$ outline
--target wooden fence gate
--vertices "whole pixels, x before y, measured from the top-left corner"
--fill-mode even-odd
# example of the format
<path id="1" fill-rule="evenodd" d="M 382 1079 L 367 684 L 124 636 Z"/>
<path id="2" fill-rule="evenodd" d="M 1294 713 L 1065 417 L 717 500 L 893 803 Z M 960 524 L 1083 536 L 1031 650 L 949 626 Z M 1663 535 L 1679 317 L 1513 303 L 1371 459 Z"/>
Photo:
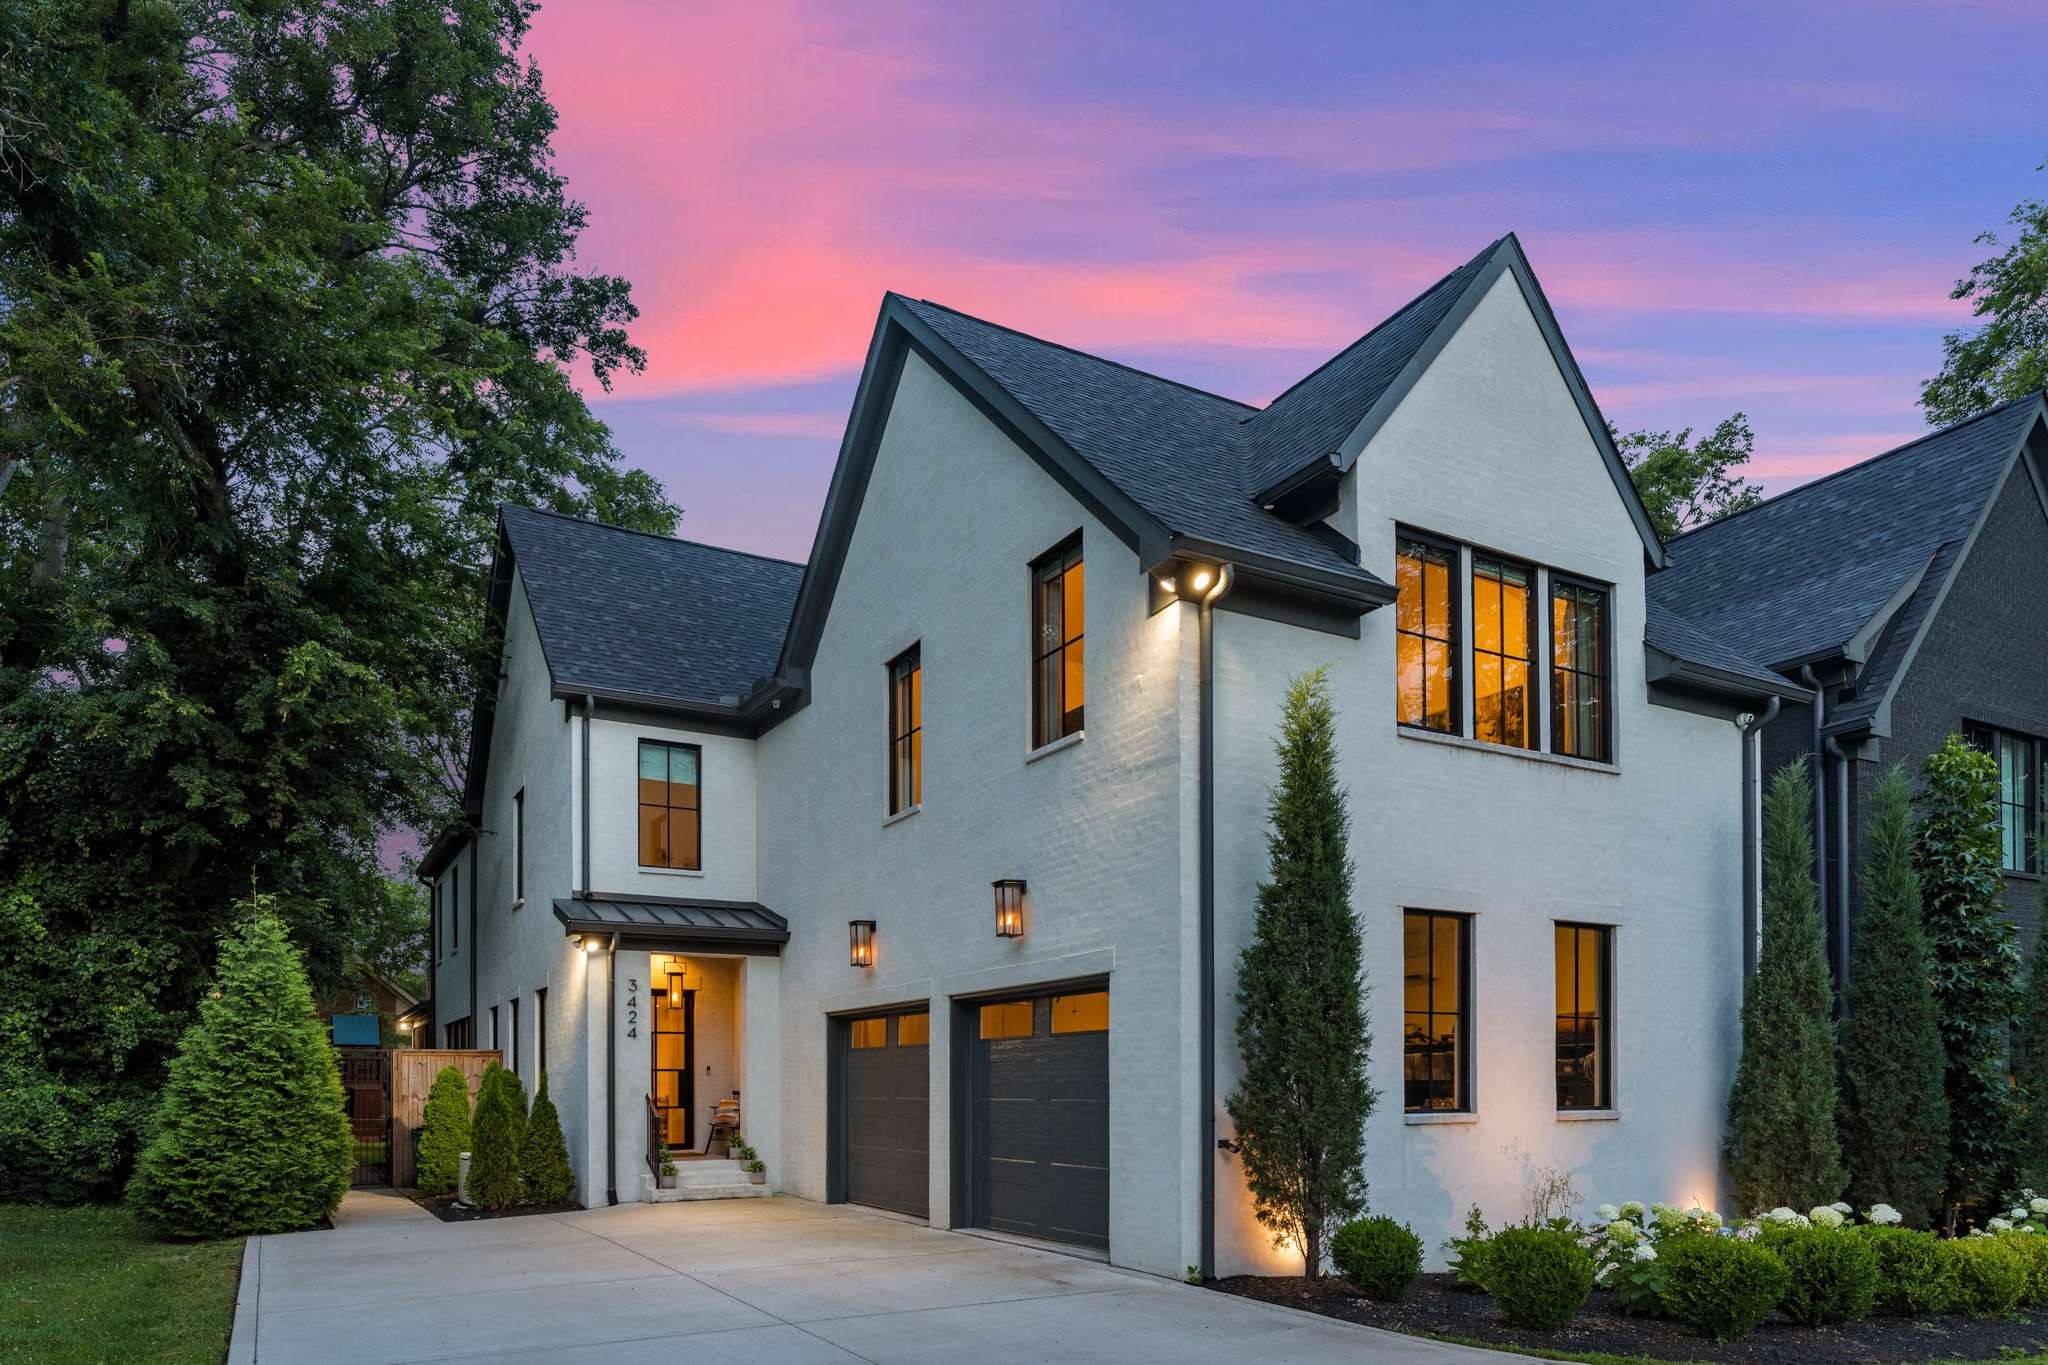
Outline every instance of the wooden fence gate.
<path id="1" fill-rule="evenodd" d="M 435 1078 L 444 1067 L 455 1066 L 465 1077 L 472 1107 L 486 1066 L 501 1056 L 493 1050 L 400 1049 L 387 1054 L 390 1060 L 391 1171 L 390 1183 L 403 1189 L 416 1185 L 416 1134 L 423 1121 L 424 1104 Z"/>

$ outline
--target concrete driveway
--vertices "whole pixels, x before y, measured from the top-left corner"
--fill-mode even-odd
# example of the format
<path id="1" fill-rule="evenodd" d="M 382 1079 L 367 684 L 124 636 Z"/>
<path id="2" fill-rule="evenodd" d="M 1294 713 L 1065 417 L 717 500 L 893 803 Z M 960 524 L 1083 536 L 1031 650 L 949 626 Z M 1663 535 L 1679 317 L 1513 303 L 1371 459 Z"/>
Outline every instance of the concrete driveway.
<path id="1" fill-rule="evenodd" d="M 1218 1294 L 1073 1257 L 792 1198 L 626 1206 L 569 1214 L 444 1224 L 400 1196 L 358 1191 L 347 1196 L 332 1231 L 251 1238 L 245 1254 L 229 1365 L 394 1362 L 466 1358 L 538 1362 L 702 1359 L 732 1365 L 754 1362 L 1009 1362 L 1026 1361 L 1396 1362 L 1400 1365 L 1498 1365 L 1512 1358 L 1400 1336 Z"/>

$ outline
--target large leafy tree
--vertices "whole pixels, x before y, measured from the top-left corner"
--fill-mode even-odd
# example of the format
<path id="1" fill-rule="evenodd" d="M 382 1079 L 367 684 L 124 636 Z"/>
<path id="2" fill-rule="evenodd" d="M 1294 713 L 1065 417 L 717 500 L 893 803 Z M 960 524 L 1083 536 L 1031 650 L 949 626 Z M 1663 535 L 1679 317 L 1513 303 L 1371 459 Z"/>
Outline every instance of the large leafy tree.
<path id="1" fill-rule="evenodd" d="M 1740 472 L 1753 455 L 1754 436 L 1745 413 L 1736 412 L 1696 439 L 1692 428 L 1664 432 L 1636 431 L 1625 435 L 1610 428 L 1614 443 L 1661 538 L 1668 540 L 1761 502 L 1763 492 Z"/>
<path id="2" fill-rule="evenodd" d="M 1949 1114 L 1944 1083 L 1945 1059 L 1932 977 L 1933 965 L 1922 921 L 1922 893 L 1915 865 L 1911 784 L 1903 769 L 1893 768 L 1875 788 L 1866 825 L 1866 852 L 1861 873 L 1862 911 L 1852 945 L 1846 1017 L 1840 1029 L 1841 1080 L 1839 1130 L 1850 1177 L 1847 1197 L 1860 1207 L 1890 1202 L 1918 1227 L 1936 1211 L 1946 1169 Z"/>
<path id="3" fill-rule="evenodd" d="M 555 115 L 522 44 L 531 0 L 0 0 L 0 556 L 0 886 L 16 888 L 0 931 L 35 947 L 54 976 L 0 953 L 10 1085 L 0 1096 L 0 1169 L 17 1154 L 15 1133 L 63 1134 L 67 1110 L 127 1126 L 192 1009 L 232 899 L 275 890 L 318 981 L 341 972 L 358 908 L 378 901 L 378 835 L 445 818 L 466 741 L 466 707 L 484 673 L 481 596 L 494 506 L 515 500 L 666 531 L 678 515 L 653 480 L 626 469 L 577 388 L 578 371 L 600 384 L 644 362 L 624 330 L 635 315 L 625 280 L 578 271 L 572 252 L 586 218 L 551 162 Z M 62 964 L 87 962 L 122 979 L 74 981 Z M 8 1109 L 24 1092 L 44 1097 L 35 1115 Z"/>
<path id="4" fill-rule="evenodd" d="M 1808 766 L 1803 760 L 1774 775 L 1764 807 L 1764 889 L 1758 970 L 1747 991 L 1741 1015 L 1742 1052 L 1730 1096 L 1726 1158 L 1739 1207 L 1746 1214 L 1782 1205 L 1803 1209 L 1836 1200 L 1846 1181 L 1836 1127 L 1837 1085 L 1832 1018 L 1833 990 L 1825 960 L 1813 870 L 1813 846 L 1808 819 L 1813 794 Z"/>
<path id="5" fill-rule="evenodd" d="M 1320 1276 L 1325 1247 L 1337 1224 L 1363 1210 L 1367 1191 L 1364 1169 L 1365 1125 L 1378 1098 L 1365 1079 L 1370 1036 L 1365 1015 L 1362 937 L 1351 907 L 1352 866 L 1347 851 L 1349 822 L 1344 793 L 1336 781 L 1335 721 L 1326 674 L 1319 668 L 1293 680 L 1285 697 L 1278 741 L 1279 780 L 1270 797 L 1269 874 L 1258 890 L 1253 942 L 1239 955 L 1236 1034 L 1245 1073 L 1226 1103 L 1237 1133 L 1256 1217 L 1281 1242 L 1302 1250 L 1305 1277 Z"/>
<path id="6" fill-rule="evenodd" d="M 1924 895 L 1924 913 L 1935 969 L 1934 978 L 1946 1059 L 1945 1084 L 1950 1115 L 1949 1158 L 1944 1197 L 1951 1211 L 1997 1198 L 2015 1174 L 2018 1103 L 2008 1078 L 2007 1054 L 2020 997 L 2020 961 L 2012 925 L 2003 916 L 1997 762 L 1959 735 L 1953 735 L 1924 761 L 1916 860 Z"/>
<path id="7" fill-rule="evenodd" d="M 2041 391 L 2048 383 L 2048 203 L 2031 198 L 2015 207 L 2008 219 L 2015 233 L 2007 242 L 1991 231 L 1978 236 L 1977 243 L 1994 251 L 1953 287 L 1951 298 L 1970 302 L 1977 325 L 1945 336 L 1942 370 L 1922 387 L 1921 404 L 1931 422 L 1940 426 L 1968 419 L 2005 400 Z"/>

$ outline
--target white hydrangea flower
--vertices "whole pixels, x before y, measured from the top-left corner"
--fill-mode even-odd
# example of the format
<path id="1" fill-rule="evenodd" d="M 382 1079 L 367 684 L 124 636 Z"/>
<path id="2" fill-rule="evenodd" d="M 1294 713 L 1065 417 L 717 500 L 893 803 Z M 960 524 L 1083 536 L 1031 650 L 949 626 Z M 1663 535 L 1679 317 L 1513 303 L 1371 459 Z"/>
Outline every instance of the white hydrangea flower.
<path id="1" fill-rule="evenodd" d="M 1819 1206 L 1810 1211 L 1809 1220 L 1813 1225 L 1827 1229 L 1840 1228 L 1844 1222 L 1844 1215 L 1832 1206 Z"/>
<path id="2" fill-rule="evenodd" d="M 2008 1218 L 2014 1221 L 2024 1220 L 2027 1215 L 2027 1210 L 2023 1207 L 2015 1207 L 2008 1212 Z"/>
<path id="3" fill-rule="evenodd" d="M 2010 1230 L 2012 1223 L 2005 1218 L 1993 1217 L 1987 1221 L 1987 1229 L 1994 1233 Z"/>
<path id="4" fill-rule="evenodd" d="M 1773 1222 L 1790 1223 L 1800 1221 L 1801 1216 L 1787 1206 L 1778 1206 L 1762 1216 Z"/>
<path id="5" fill-rule="evenodd" d="M 1612 1223 L 1621 1216 L 1619 1209 L 1614 1204 L 1602 1204 L 1594 1211 L 1596 1219 L 1602 1223 Z"/>
<path id="6" fill-rule="evenodd" d="M 1760 1229 L 1756 1223 L 1746 1222 L 1736 1229 L 1734 1235 L 1738 1240 L 1746 1242 L 1752 1241 L 1759 1235 Z"/>
<path id="7" fill-rule="evenodd" d="M 2048 1214 L 2048 1197 L 2033 1197 L 2029 1203 L 2029 1207 L 2035 1214 Z"/>
<path id="8" fill-rule="evenodd" d="M 1619 1245 L 1631 1245 L 1640 1240 L 1641 1234 L 1637 1226 L 1625 1217 L 1610 1222 L 1607 1227 L 1608 1236 Z"/>
<path id="9" fill-rule="evenodd" d="M 1883 1203 L 1879 1203 L 1872 1206 L 1867 1215 L 1869 1221 L 1874 1225 L 1883 1226 L 1896 1225 L 1902 1221 L 1902 1215 L 1893 1207 Z"/>
<path id="10" fill-rule="evenodd" d="M 1619 1208 L 1620 1215 L 1625 1218 L 1635 1219 L 1643 1216 L 1646 1211 L 1645 1205 L 1639 1201 L 1625 1201 Z"/>
<path id="11" fill-rule="evenodd" d="M 1657 1259 L 1655 1248 L 1650 1244 L 1646 1242 L 1636 1246 L 1632 1254 L 1634 1260 L 1638 1262 L 1651 1262 Z"/>
<path id="12" fill-rule="evenodd" d="M 1829 1206 L 1837 1212 L 1845 1216 L 1851 1215 L 1854 1211 L 1852 1206 L 1845 1202 L 1838 1201 Z"/>

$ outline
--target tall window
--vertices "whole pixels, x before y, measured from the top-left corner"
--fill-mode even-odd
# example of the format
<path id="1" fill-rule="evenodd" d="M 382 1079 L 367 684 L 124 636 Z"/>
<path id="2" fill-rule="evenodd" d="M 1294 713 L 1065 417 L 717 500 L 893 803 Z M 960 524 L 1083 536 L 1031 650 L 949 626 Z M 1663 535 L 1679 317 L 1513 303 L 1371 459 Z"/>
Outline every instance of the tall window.
<path id="1" fill-rule="evenodd" d="M 461 903 L 460 892 L 460 868 L 451 868 L 449 880 L 451 939 L 452 950 L 460 950 L 459 936 Z"/>
<path id="2" fill-rule="evenodd" d="M 891 750 L 888 807 L 891 815 L 921 803 L 921 667 L 919 646 L 912 646 L 890 664 L 889 725 Z"/>
<path id="3" fill-rule="evenodd" d="M 1399 723 L 1451 734 L 1459 730 L 1455 576 L 1457 553 L 1454 549 L 1405 536 L 1397 546 L 1397 718 Z"/>
<path id="4" fill-rule="evenodd" d="M 1538 746 L 1531 658 L 1533 571 L 1522 565 L 1474 556 L 1472 572 L 1475 737 L 1483 741 L 1524 749 Z"/>
<path id="5" fill-rule="evenodd" d="M 450 951 L 448 937 L 443 930 L 442 907 L 443 902 L 441 882 L 437 879 L 430 886 L 430 922 L 434 929 L 439 940 L 435 957 L 445 957 Z"/>
<path id="6" fill-rule="evenodd" d="M 1040 747 L 1084 729 L 1085 703 L 1083 568 L 1081 543 L 1077 538 L 1038 561 L 1034 567 L 1033 676 L 1033 744 Z"/>
<path id="7" fill-rule="evenodd" d="M 489 1007 L 488 1015 L 490 1030 L 490 1045 L 492 1050 L 502 1050 L 502 1044 L 499 1029 L 499 1011 L 497 1006 Z"/>
<path id="8" fill-rule="evenodd" d="M 639 862 L 642 867 L 700 870 L 700 751 L 697 746 L 648 740 L 639 743 Z"/>
<path id="9" fill-rule="evenodd" d="M 2001 833 L 2001 863 L 2003 870 L 2030 873 L 2041 872 L 2039 837 L 2044 808 L 2041 787 L 2041 771 L 2044 745 L 2030 738 L 1984 727 L 1972 727 L 1968 738 L 1995 759 L 1998 769 L 1999 788 L 1998 805 Z"/>
<path id="10" fill-rule="evenodd" d="M 1610 655 L 1608 644 L 1608 594 L 1602 589 L 1554 577 L 1552 581 L 1552 751 L 1601 762 L 1611 759 L 1609 723 Z"/>
<path id="11" fill-rule="evenodd" d="M 525 844 L 524 837 L 524 794 L 523 788 L 514 794 L 515 905 L 524 903 L 525 896 L 524 859 Z"/>
<path id="12" fill-rule="evenodd" d="M 1611 1109 L 1611 932 L 1609 927 L 1559 923 L 1555 927 L 1556 1016 L 1555 1025 L 1557 1107 L 1561 1110 Z"/>
<path id="13" fill-rule="evenodd" d="M 536 1057 L 536 1074 L 544 1076 L 546 1068 L 547 1050 L 547 988 L 538 988 L 535 993 Z"/>
<path id="14" fill-rule="evenodd" d="M 1469 920 L 1464 915 L 1410 910 L 1404 915 L 1404 1107 L 1409 1113 L 1469 1110 L 1470 981 Z"/>
<path id="15" fill-rule="evenodd" d="M 511 1071 L 516 1075 L 521 1074 L 520 1063 L 520 999 L 515 996 L 509 1001 L 510 1043 L 509 1054 Z"/>

